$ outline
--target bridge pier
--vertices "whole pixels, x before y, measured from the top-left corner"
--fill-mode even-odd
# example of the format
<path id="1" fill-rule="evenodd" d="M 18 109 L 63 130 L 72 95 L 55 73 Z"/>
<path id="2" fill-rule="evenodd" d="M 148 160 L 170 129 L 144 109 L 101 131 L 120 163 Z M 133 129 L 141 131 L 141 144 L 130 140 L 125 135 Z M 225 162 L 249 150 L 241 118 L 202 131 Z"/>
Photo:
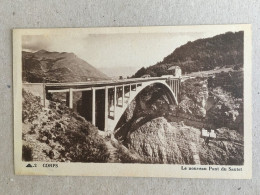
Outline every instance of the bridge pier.
<path id="1" fill-rule="evenodd" d="M 66 93 L 66 104 L 69 108 L 73 109 L 73 92 L 72 88 L 69 88 L 69 92 Z"/>
<path id="2" fill-rule="evenodd" d="M 92 91 L 88 90 L 89 91 L 83 91 L 82 94 L 82 104 L 81 108 L 82 106 L 81 110 L 80 108 L 81 114 L 86 120 L 91 121 L 92 121 L 93 117 L 92 119 L 92 112 L 93 114 L 92 108 L 93 104 L 92 106 L 93 98 L 92 100 L 93 96 Z"/>
<path id="3" fill-rule="evenodd" d="M 46 107 L 46 93 L 45 84 L 43 84 L 43 106 Z"/>
<path id="4" fill-rule="evenodd" d="M 137 84 L 135 84 L 133 90 L 134 91 L 138 90 L 137 89 Z"/>
<path id="5" fill-rule="evenodd" d="M 166 81 L 166 82 L 169 86 L 173 92 L 175 96 L 177 101 L 178 101 L 178 98 L 180 90 L 180 86 L 181 80 L 180 78 L 176 79 L 174 79 L 168 78 Z"/>
<path id="6" fill-rule="evenodd" d="M 180 86 L 180 79 L 178 79 L 177 82 L 178 82 L 177 87 L 177 94 L 176 92 L 177 95 L 176 96 L 177 102 L 179 98 Z"/>
<path id="7" fill-rule="evenodd" d="M 125 92 L 124 88 L 125 88 L 123 84 L 122 86 L 122 107 L 124 107 L 124 102 Z"/>
<path id="8" fill-rule="evenodd" d="M 117 88 L 118 87 L 114 86 L 114 98 L 113 96 L 114 100 L 113 98 L 114 108 L 114 114 L 115 116 L 115 112 L 117 103 L 116 104 L 117 98 Z"/>
<path id="9" fill-rule="evenodd" d="M 92 89 L 92 123 L 95 127 L 96 125 L 96 91 L 93 87 Z"/>
<path id="10" fill-rule="evenodd" d="M 175 82 L 176 81 L 172 80 L 172 89 L 174 92 L 175 94 Z"/>
<path id="11" fill-rule="evenodd" d="M 104 109 L 105 114 L 104 129 L 106 132 L 108 129 L 108 108 L 109 110 L 108 105 L 108 88 L 106 85 L 105 90 L 105 111 Z"/>
<path id="12" fill-rule="evenodd" d="M 129 86 L 129 97 L 128 98 L 132 97 L 131 96 L 131 83 Z"/>
<path id="13" fill-rule="evenodd" d="M 177 82 L 176 95 L 177 100 L 178 98 L 178 93 L 179 95 L 178 91 L 179 85 L 179 81 L 177 79 L 176 84 Z"/>

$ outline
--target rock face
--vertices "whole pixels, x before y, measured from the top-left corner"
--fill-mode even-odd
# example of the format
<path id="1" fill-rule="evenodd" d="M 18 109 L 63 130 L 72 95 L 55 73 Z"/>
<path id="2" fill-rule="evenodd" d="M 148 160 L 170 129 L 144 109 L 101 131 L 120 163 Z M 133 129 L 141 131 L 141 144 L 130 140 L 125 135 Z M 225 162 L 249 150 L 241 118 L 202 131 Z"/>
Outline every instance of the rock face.
<path id="1" fill-rule="evenodd" d="M 217 128 L 223 127 L 227 127 L 231 129 L 234 129 L 243 134 L 243 100 L 234 98 L 230 93 L 224 91 L 219 86 L 218 88 L 214 88 L 211 93 L 211 98 L 212 96 L 214 100 L 212 106 L 207 112 L 207 117 L 206 119 L 208 123 L 212 124 Z"/>
<path id="2" fill-rule="evenodd" d="M 205 164 L 224 165 L 243 164 L 243 145 L 242 136 L 234 131 L 226 129 L 217 129 L 219 139 L 210 141 L 209 145 L 205 144 L 204 140 L 201 136 L 200 130 L 195 128 L 175 123 L 169 123 L 164 117 L 159 117 L 145 123 L 139 127 L 127 137 L 127 147 L 137 152 L 146 162 L 151 163 L 183 164 Z"/>
<path id="3" fill-rule="evenodd" d="M 177 115 L 184 118 L 194 119 L 202 119 L 206 117 L 206 104 L 209 96 L 209 92 L 207 86 L 207 80 L 203 79 L 199 79 L 197 80 L 193 80 L 187 81 L 184 83 L 182 83 L 181 90 L 180 100 L 181 100 L 178 107 L 178 111 Z"/>
<path id="4" fill-rule="evenodd" d="M 179 105 L 169 105 L 167 96 L 164 91 L 157 86 L 151 86 L 146 89 L 140 94 L 136 98 L 128 108 L 121 120 L 115 133 L 115 137 L 123 143 L 127 148 L 135 151 L 148 163 L 193 164 L 197 164 L 234 165 L 243 164 L 243 123 L 240 122 L 243 118 L 243 107 L 242 100 L 236 98 L 230 93 L 218 87 L 209 88 L 207 78 L 197 78 L 185 81 L 182 85 Z M 201 131 L 202 127 L 208 130 L 214 129 L 217 135 L 217 139 L 211 139 L 208 144 L 201 136 Z"/>
<path id="5" fill-rule="evenodd" d="M 176 136 L 176 128 L 173 127 L 162 117 L 156 118 L 146 123 L 138 128 L 132 133 L 131 133 L 127 139 L 128 144 L 128 148 L 133 149 L 139 153 L 146 161 L 154 163 L 165 163 L 184 164 L 186 160 L 184 160 L 181 152 L 175 140 Z"/>
<path id="6" fill-rule="evenodd" d="M 176 122 L 183 121 L 188 125 L 193 126 L 199 128 L 210 128 L 217 129 L 215 128 L 227 127 L 236 130 L 242 134 L 243 134 L 243 102 L 242 98 L 238 98 L 231 93 L 224 90 L 220 86 L 208 88 L 208 78 L 197 78 L 195 79 L 191 79 L 184 82 L 181 87 L 180 103 L 179 104 L 174 115 L 169 119 Z M 238 94 L 241 94 L 237 89 Z"/>

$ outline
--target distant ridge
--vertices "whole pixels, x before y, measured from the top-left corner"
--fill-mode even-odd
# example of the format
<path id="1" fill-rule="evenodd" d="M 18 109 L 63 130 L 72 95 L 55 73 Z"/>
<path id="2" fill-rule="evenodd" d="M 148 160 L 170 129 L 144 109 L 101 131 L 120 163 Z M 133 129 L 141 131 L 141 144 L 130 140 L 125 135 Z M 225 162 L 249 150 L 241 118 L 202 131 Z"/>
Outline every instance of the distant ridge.
<path id="1" fill-rule="evenodd" d="M 23 82 L 29 82 L 33 83 L 40 82 L 81 82 L 88 81 L 105 80 L 109 79 L 109 77 L 95 68 L 91 65 L 78 57 L 74 53 L 60 52 L 51 52 L 44 50 L 40 50 L 35 53 L 23 51 L 22 54 L 22 76 Z"/>
<path id="2" fill-rule="evenodd" d="M 170 54 L 163 59 L 164 60 L 156 64 L 146 68 L 144 67 L 138 70 L 133 77 L 140 77 L 143 75 L 148 74 L 151 76 L 159 76 L 163 75 L 168 74 L 168 69 L 172 66 L 177 66 L 181 67 L 183 73 L 197 72 L 200 71 L 212 70 L 218 67 L 220 68 L 224 66 L 237 66 L 237 68 L 243 67 L 243 52 L 244 32 L 240 31 L 235 33 L 229 32 L 209 38 L 201 39 L 191 42 L 190 41 L 176 49 Z"/>

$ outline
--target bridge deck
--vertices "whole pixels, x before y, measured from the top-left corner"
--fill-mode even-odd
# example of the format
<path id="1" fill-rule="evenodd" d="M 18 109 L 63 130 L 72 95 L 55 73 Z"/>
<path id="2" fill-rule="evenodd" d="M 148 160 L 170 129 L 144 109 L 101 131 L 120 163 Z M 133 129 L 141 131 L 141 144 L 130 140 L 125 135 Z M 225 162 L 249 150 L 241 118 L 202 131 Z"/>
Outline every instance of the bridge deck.
<path id="1" fill-rule="evenodd" d="M 115 80 L 97 81 L 82 82 L 66 83 L 45 83 L 46 88 L 51 89 L 61 89 L 74 88 L 78 88 L 97 87 L 114 86 L 132 84 L 152 81 L 157 80 L 166 80 L 169 78 L 157 77 L 153 77 L 151 78 L 141 78 L 133 79 Z M 171 78 L 171 80 L 178 79 L 180 79 L 177 77 Z"/>

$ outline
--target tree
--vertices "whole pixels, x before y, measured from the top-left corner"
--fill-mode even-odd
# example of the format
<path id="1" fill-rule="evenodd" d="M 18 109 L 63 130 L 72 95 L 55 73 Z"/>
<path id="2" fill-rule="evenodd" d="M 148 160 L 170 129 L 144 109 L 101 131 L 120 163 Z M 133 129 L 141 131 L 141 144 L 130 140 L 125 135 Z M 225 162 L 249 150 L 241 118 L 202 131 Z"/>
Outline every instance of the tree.
<path id="1" fill-rule="evenodd" d="M 146 74 L 146 70 L 143 66 L 142 68 L 138 70 L 135 74 L 134 76 L 133 74 L 133 78 L 139 78 L 145 74 Z"/>

